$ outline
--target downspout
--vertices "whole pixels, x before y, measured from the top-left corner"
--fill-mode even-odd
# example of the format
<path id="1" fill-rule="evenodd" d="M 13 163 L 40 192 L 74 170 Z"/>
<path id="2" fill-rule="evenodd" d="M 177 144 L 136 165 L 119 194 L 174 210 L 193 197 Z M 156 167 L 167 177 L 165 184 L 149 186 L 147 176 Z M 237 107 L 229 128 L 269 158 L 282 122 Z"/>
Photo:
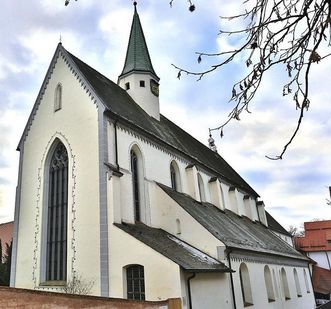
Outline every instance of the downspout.
<path id="1" fill-rule="evenodd" d="M 193 309 L 192 304 L 191 290 L 191 286 L 190 282 L 196 275 L 196 273 L 193 273 L 192 276 L 188 277 L 187 280 L 188 295 L 189 309 Z"/>
<path id="2" fill-rule="evenodd" d="M 232 293 L 233 303 L 233 308 L 235 309 L 237 308 L 236 303 L 235 293 L 234 288 L 233 277 L 232 272 L 231 270 L 230 275 L 231 289 Z M 230 254 L 232 251 L 230 248 L 227 253 L 227 257 L 228 263 L 229 268 L 232 269 L 231 263 Z"/>
<path id="3" fill-rule="evenodd" d="M 117 137 L 117 124 L 118 120 L 116 119 L 114 122 L 114 133 L 115 137 L 114 135 L 115 143 L 115 163 L 117 170 L 119 170 L 118 157 L 118 152 Z"/>

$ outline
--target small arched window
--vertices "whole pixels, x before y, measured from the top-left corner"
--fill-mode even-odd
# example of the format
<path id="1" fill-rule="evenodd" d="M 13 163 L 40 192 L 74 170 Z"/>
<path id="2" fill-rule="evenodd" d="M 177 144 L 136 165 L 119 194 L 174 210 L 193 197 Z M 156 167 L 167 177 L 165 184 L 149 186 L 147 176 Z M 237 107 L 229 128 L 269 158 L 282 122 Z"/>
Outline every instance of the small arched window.
<path id="1" fill-rule="evenodd" d="M 281 271 L 280 276 L 281 274 L 281 279 L 283 292 L 284 294 L 285 300 L 287 300 L 291 299 L 290 294 L 288 283 L 286 272 L 284 268 L 282 268 Z"/>
<path id="2" fill-rule="evenodd" d="M 253 305 L 252 293 L 251 288 L 250 279 L 248 269 L 245 263 L 241 263 L 240 267 L 239 268 L 239 272 L 241 288 L 242 293 L 243 301 L 245 307 L 248 306 Z"/>
<path id="3" fill-rule="evenodd" d="M 309 284 L 307 276 L 306 271 L 304 268 L 303 271 L 305 283 L 307 293 L 311 293 L 310 292 Z"/>
<path id="4" fill-rule="evenodd" d="M 179 235 L 181 234 L 181 224 L 180 219 L 177 218 L 176 221 L 176 234 Z"/>
<path id="5" fill-rule="evenodd" d="M 55 112 L 61 109 L 62 107 L 62 86 L 59 82 L 57 86 L 56 85 L 54 100 L 54 110 Z"/>
<path id="6" fill-rule="evenodd" d="M 265 284 L 267 292 L 268 302 L 272 302 L 275 301 L 275 296 L 274 289 L 272 281 L 272 277 L 270 269 L 267 265 L 264 268 L 264 274 Z"/>
<path id="7" fill-rule="evenodd" d="M 48 171 L 48 181 L 47 185 L 48 191 L 46 229 L 47 240 L 46 243 L 46 268 L 45 281 L 65 281 L 67 274 L 67 215 L 68 193 L 68 155 L 65 146 L 60 142 L 58 142 L 49 162 Z"/>
<path id="8" fill-rule="evenodd" d="M 135 151 L 131 150 L 130 154 L 131 164 L 132 177 L 133 191 L 133 195 L 134 213 L 134 217 L 135 221 L 141 221 L 141 207 L 140 186 L 140 175 L 138 157 Z"/>
<path id="9" fill-rule="evenodd" d="M 205 192 L 203 180 L 199 172 L 197 176 L 198 180 L 198 184 L 199 194 L 201 202 L 202 202 L 206 201 Z"/>
<path id="10" fill-rule="evenodd" d="M 145 288 L 144 271 L 144 267 L 140 265 L 133 265 L 126 267 L 127 298 L 129 299 L 136 300 L 145 300 Z"/>
<path id="11" fill-rule="evenodd" d="M 298 275 L 296 269 L 293 269 L 293 272 L 295 283 L 297 294 L 298 297 L 302 297 L 302 294 L 299 280 Z"/>

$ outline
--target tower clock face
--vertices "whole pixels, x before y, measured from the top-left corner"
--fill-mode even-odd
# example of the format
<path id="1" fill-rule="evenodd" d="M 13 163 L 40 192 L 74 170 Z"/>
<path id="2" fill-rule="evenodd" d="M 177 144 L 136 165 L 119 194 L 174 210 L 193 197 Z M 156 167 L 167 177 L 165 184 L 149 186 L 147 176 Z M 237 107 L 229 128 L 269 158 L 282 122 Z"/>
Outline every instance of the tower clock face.
<path id="1" fill-rule="evenodd" d="M 151 91 L 154 95 L 158 97 L 159 95 L 159 85 L 155 80 L 151 79 L 150 82 L 150 87 Z"/>

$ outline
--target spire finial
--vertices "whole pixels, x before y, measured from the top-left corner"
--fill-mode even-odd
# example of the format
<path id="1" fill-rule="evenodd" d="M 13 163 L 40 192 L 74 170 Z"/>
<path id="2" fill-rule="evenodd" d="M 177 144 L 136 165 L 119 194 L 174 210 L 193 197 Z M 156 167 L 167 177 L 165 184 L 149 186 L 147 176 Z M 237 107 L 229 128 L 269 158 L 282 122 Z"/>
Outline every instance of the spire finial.
<path id="1" fill-rule="evenodd" d="M 137 1 L 134 1 L 133 4 L 135 7 L 135 9 L 137 5 Z"/>

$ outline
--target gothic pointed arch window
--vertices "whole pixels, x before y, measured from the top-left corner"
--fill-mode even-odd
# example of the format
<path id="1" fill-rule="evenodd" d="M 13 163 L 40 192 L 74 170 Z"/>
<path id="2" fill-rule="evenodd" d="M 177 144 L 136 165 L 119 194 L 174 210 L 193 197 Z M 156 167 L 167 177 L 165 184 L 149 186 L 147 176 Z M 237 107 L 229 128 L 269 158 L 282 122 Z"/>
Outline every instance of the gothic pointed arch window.
<path id="1" fill-rule="evenodd" d="M 300 284 L 297 271 L 294 267 L 293 272 L 295 283 L 297 295 L 298 297 L 302 297 L 301 287 Z"/>
<path id="2" fill-rule="evenodd" d="M 199 172 L 197 176 L 198 180 L 198 185 L 200 200 L 201 202 L 205 202 L 206 200 L 204 184 L 203 180 Z"/>
<path id="3" fill-rule="evenodd" d="M 311 293 L 310 292 L 309 284 L 307 276 L 306 271 L 307 270 L 303 269 L 304 279 L 307 293 Z"/>
<path id="4" fill-rule="evenodd" d="M 274 302 L 275 300 L 275 296 L 274 289 L 272 281 L 272 277 L 270 269 L 268 265 L 267 264 L 264 268 L 264 275 L 265 283 L 267 294 L 268 302 Z"/>
<path id="5" fill-rule="evenodd" d="M 144 173 L 143 168 L 142 155 L 138 147 L 135 145 L 130 152 L 130 159 L 132 178 L 133 196 L 134 218 L 135 221 L 144 221 L 145 211 L 143 206 L 144 194 Z"/>
<path id="6" fill-rule="evenodd" d="M 174 161 L 172 161 L 170 165 L 170 169 L 171 187 L 176 191 L 181 191 L 181 185 L 179 169 L 177 163 Z"/>
<path id="7" fill-rule="evenodd" d="M 286 272 L 284 268 L 282 268 L 280 272 L 281 281 L 282 285 L 282 288 L 285 300 L 291 300 L 289 287 L 288 283 L 287 276 Z"/>
<path id="8" fill-rule="evenodd" d="M 239 269 L 239 275 L 241 287 L 242 294 L 244 306 L 245 307 L 253 305 L 253 301 L 251 287 L 249 272 L 246 264 L 245 263 L 241 263 Z"/>
<path id="9" fill-rule="evenodd" d="M 48 189 L 47 206 L 46 215 L 47 213 L 46 226 L 46 240 L 45 281 L 65 281 L 67 276 L 67 216 L 68 194 L 68 154 L 64 145 L 59 141 L 58 141 L 49 161 L 48 166 L 47 185 Z"/>
<path id="10" fill-rule="evenodd" d="M 54 103 L 54 110 L 55 112 L 61 109 L 62 107 L 62 87 L 61 83 L 58 83 L 55 90 Z"/>

